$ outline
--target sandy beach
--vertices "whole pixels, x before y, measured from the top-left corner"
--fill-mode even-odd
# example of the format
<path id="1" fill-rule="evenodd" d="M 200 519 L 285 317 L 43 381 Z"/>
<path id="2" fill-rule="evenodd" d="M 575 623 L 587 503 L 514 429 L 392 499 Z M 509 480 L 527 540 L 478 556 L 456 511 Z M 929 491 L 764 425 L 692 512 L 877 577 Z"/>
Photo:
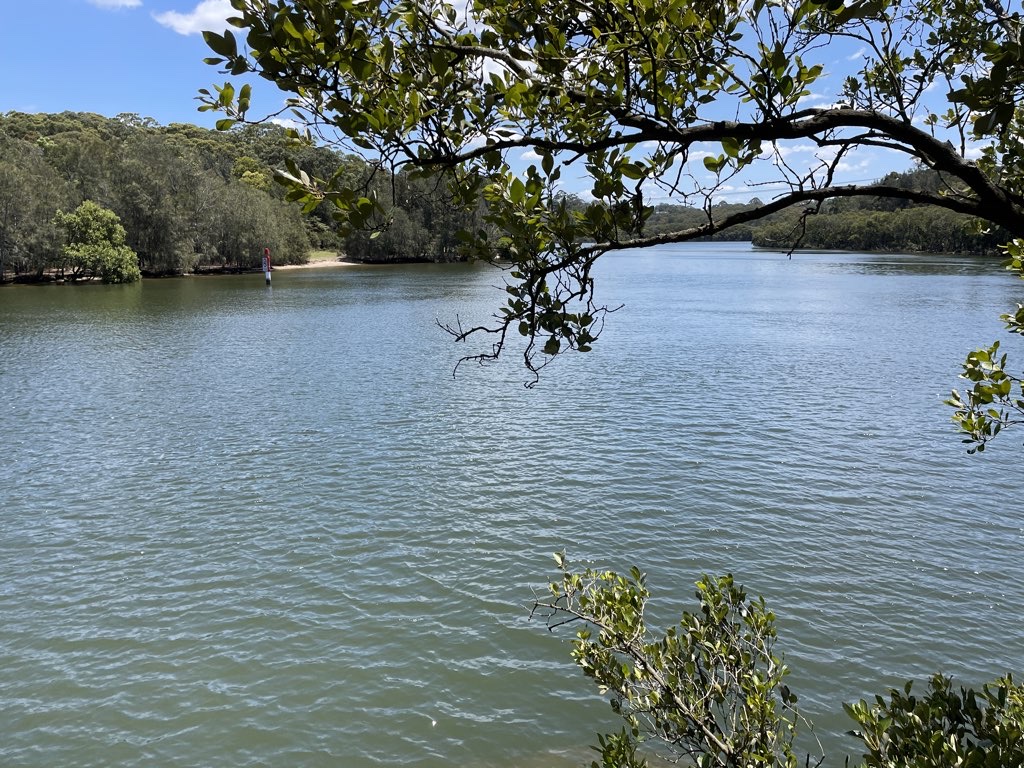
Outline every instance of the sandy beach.
<path id="1" fill-rule="evenodd" d="M 357 266 L 356 262 L 348 262 L 335 259 L 333 260 L 312 260 L 304 264 L 297 264 L 273 265 L 273 271 L 318 268 L 345 267 Z"/>
<path id="2" fill-rule="evenodd" d="M 315 250 L 310 252 L 310 260 L 304 264 L 273 264 L 273 271 L 281 270 L 304 269 L 327 267 L 340 267 L 355 266 L 355 262 L 342 261 L 336 252 L 323 250 Z"/>

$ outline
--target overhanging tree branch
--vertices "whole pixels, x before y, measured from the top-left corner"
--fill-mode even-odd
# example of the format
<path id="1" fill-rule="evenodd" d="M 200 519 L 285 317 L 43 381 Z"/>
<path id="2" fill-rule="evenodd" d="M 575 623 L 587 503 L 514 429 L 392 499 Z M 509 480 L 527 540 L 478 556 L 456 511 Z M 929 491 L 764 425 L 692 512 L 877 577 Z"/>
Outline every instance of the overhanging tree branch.
<path id="1" fill-rule="evenodd" d="M 695 240 L 805 204 L 817 210 L 831 197 L 882 196 L 974 216 L 1024 238 L 1024 66 L 1020 0 L 723 0 L 716 2 L 637 3 L 633 0 L 490 0 L 457 7 L 448 0 L 386 0 L 370 3 L 324 3 L 319 0 L 229 0 L 239 15 L 231 23 L 247 32 L 245 51 L 231 33 L 205 35 L 227 73 L 261 75 L 289 93 L 297 116 L 329 138 L 387 169 L 411 168 L 421 175 L 450 173 L 452 198 L 462 206 L 486 206 L 486 226 L 465 235 L 465 254 L 510 265 L 505 301 L 492 326 L 450 329 L 458 340 L 482 332 L 497 343 L 475 359 L 497 358 L 508 339 L 522 333 L 526 367 L 535 372 L 561 349 L 589 350 L 607 310 L 594 300 L 591 267 L 604 251 Z M 841 161 L 883 148 L 940 173 L 948 194 L 916 192 L 881 183 L 843 184 Z M 343 227 L 365 226 L 375 202 L 344 188 L 344 179 L 291 179 L 288 197 L 310 207 L 330 201 Z M 652 188 L 704 213 L 707 222 L 664 235 L 642 236 Z M 783 189 L 781 196 L 752 210 L 719 215 L 714 206 L 726 182 Z M 225 127 L 245 118 L 249 102 L 228 85 L 202 96 L 203 108 L 226 112 Z M 564 170 L 587 177 L 575 191 L 590 197 L 571 209 L 560 203 Z M 838 70 L 833 48 L 844 43 L 862 52 L 847 74 Z M 805 160 L 782 152 L 804 140 L 820 150 Z M 833 106 L 809 107 L 812 94 Z"/>

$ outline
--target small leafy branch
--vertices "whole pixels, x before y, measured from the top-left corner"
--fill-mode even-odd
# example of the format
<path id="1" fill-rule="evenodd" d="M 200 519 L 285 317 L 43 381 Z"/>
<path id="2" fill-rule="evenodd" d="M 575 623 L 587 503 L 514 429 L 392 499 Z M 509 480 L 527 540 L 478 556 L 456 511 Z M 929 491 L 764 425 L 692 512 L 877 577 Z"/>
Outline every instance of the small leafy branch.
<path id="1" fill-rule="evenodd" d="M 963 395 L 955 389 L 945 403 L 956 409 L 952 418 L 962 434 L 966 435 L 963 442 L 972 446 L 967 453 L 983 452 L 988 441 L 995 437 L 1006 427 L 1024 423 L 1024 380 L 1006 370 L 1007 354 L 1000 354 L 998 340 L 989 347 L 972 351 L 964 362 L 961 377 L 973 384 Z M 1016 239 L 1004 247 L 1009 258 L 1005 267 L 1024 278 L 1024 240 Z M 1024 305 L 1018 304 L 1015 313 L 1001 315 L 1008 331 L 1024 336 Z"/>
<path id="2" fill-rule="evenodd" d="M 568 625 L 580 625 L 573 641 L 572 658 L 603 694 L 611 695 L 611 706 L 626 722 L 620 732 L 599 736 L 593 768 L 648 768 L 643 752 L 698 768 L 791 768 L 821 765 L 825 759 L 819 742 L 815 758 L 806 752 L 800 758 L 795 744 L 798 725 L 811 726 L 795 707 L 797 698 L 783 681 L 789 671 L 775 650 L 775 619 L 762 598 L 751 599 L 731 576 L 702 577 L 697 583 L 698 612 L 684 612 L 679 623 L 660 636 L 650 633 L 644 617 L 649 595 L 645 577 L 635 566 L 626 577 L 611 571 L 570 571 L 563 553 L 555 555 L 561 579 L 549 586 L 550 596 L 536 599 L 530 616 L 542 617 L 552 631 Z M 923 695 L 912 694 L 912 681 L 873 700 L 843 705 L 857 726 L 850 734 L 860 740 L 864 754 L 858 768 L 1019 768 L 1024 765 L 1024 689 L 1008 675 L 977 690 L 969 688 L 954 689 L 950 678 L 935 674 Z"/>
<path id="3" fill-rule="evenodd" d="M 948 677 L 936 675 L 930 679 L 926 694 L 917 696 L 912 693 L 912 683 L 907 681 L 902 690 L 890 689 L 888 701 L 878 695 L 870 706 L 865 700 L 843 707 L 859 726 L 852 733 L 862 741 L 866 750 L 863 768 L 888 768 L 898 766 L 920 766 L 926 768 L 945 766 L 994 767 L 1024 766 L 1024 688 L 1014 684 L 1010 674 L 984 687 L 979 691 L 962 688 L 957 691 Z"/>
<path id="4" fill-rule="evenodd" d="M 684 613 L 678 625 L 655 637 L 649 630 L 643 617 L 649 594 L 644 575 L 634 567 L 626 577 L 609 571 L 570 572 L 562 553 L 555 557 L 562 579 L 550 585 L 550 599 L 537 599 L 531 615 L 543 617 L 551 630 L 573 623 L 582 625 L 573 642 L 573 659 L 604 693 L 611 693 L 611 707 L 626 720 L 621 733 L 599 736 L 600 763 L 594 762 L 592 768 L 639 768 L 648 764 L 636 751 L 642 740 L 656 744 L 655 752 L 673 761 L 685 760 L 699 768 L 820 765 L 822 758 L 798 758 L 794 743 L 801 718 L 795 707 L 797 698 L 782 681 L 789 671 L 774 650 L 776 638 L 774 615 L 766 609 L 763 598 L 749 599 L 730 575 L 714 578 L 706 576 L 697 582 L 698 613 Z"/>

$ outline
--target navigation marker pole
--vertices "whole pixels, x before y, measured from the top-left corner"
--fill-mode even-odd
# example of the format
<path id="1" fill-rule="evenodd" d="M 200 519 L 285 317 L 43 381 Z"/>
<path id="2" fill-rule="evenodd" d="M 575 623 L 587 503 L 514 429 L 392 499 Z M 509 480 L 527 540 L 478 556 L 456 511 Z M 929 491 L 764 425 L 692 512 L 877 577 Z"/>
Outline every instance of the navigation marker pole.
<path id="1" fill-rule="evenodd" d="M 268 247 L 263 250 L 263 270 L 265 274 L 265 279 L 267 287 L 271 285 L 271 263 L 270 250 Z"/>

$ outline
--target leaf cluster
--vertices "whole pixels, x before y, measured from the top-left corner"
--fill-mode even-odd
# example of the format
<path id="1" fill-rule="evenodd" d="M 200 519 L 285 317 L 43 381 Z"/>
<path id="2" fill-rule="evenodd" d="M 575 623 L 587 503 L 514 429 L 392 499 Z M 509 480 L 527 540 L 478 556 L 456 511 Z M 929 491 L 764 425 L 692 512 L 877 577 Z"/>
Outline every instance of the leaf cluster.
<path id="1" fill-rule="evenodd" d="M 978 690 L 953 686 L 950 678 L 936 674 L 928 682 L 927 690 L 921 695 L 914 695 L 910 681 L 900 689 L 890 689 L 888 699 L 878 695 L 872 703 L 863 700 L 843 706 L 858 726 L 853 732 L 862 742 L 865 749 L 863 768 L 893 768 L 897 766 L 912 766 L 916 768 L 945 768 L 950 765 L 968 768 L 999 768 L 1024 765 L 1024 688 L 1015 684 L 1009 675 Z"/>
<path id="2" fill-rule="evenodd" d="M 775 649 L 775 619 L 762 598 L 751 599 L 729 576 L 703 576 L 696 584 L 697 611 L 683 613 L 679 623 L 659 635 L 648 628 L 644 615 L 650 595 L 644 575 L 634 566 L 626 576 L 611 571 L 569 570 L 564 553 L 554 555 L 561 577 L 549 587 L 550 597 L 535 601 L 532 615 L 544 618 L 550 630 L 579 624 L 573 643 L 572 658 L 625 721 L 621 731 L 599 736 L 593 768 L 647 768 L 649 755 L 700 767 L 749 768 L 755 766 L 786 768 L 823 764 L 825 757 L 798 756 L 795 744 L 797 725 L 805 722 L 795 707 L 797 698 L 783 681 L 788 671 Z M 849 733 L 859 739 L 864 750 L 859 768 L 1006 768 L 1024 765 L 1024 689 L 1008 675 L 980 689 L 954 688 L 949 678 L 935 674 L 923 695 L 914 695 L 912 681 L 873 700 L 843 705 L 857 727 Z"/>
<path id="3" fill-rule="evenodd" d="M 125 243 L 126 233 L 116 214 L 90 200 L 86 200 L 71 213 L 58 211 L 54 217 L 54 225 L 64 236 L 63 256 L 74 277 L 89 276 L 99 276 L 104 283 L 128 283 L 138 281 L 141 277 L 137 255 Z"/>
<path id="4" fill-rule="evenodd" d="M 702 578 L 697 584 L 698 612 L 684 612 L 679 623 L 659 635 L 648 630 L 644 615 L 649 595 L 644 575 L 634 567 L 627 577 L 608 571 L 570 572 L 562 555 L 556 555 L 562 578 L 550 586 L 551 600 L 536 602 L 533 613 L 543 615 L 551 628 L 580 623 L 573 645 L 572 658 L 602 693 L 610 694 L 612 709 L 624 718 L 625 730 L 599 738 L 600 765 L 639 766 L 647 764 L 637 751 L 642 740 L 673 761 L 682 758 L 696 766 L 798 766 L 794 744 L 799 716 L 794 707 L 797 699 L 783 682 L 788 670 L 774 649 L 776 634 L 773 614 L 766 609 L 763 599 L 750 599 L 730 576 Z"/>
<path id="5" fill-rule="evenodd" d="M 945 403 L 955 409 L 952 419 L 964 436 L 963 442 L 971 446 L 967 453 L 983 452 L 987 444 L 1006 427 L 1024 423 L 1024 378 L 1007 370 L 1007 355 L 1000 352 L 1000 344 L 997 340 L 991 346 L 971 351 L 963 364 L 961 377 L 972 384 L 963 394 L 954 389 Z M 1005 267 L 1024 279 L 1024 241 L 1016 239 L 1003 247 L 1008 257 Z M 1001 315 L 1007 329 L 1015 334 L 1024 335 L 1024 305 L 1018 304 L 1015 312 Z"/>

